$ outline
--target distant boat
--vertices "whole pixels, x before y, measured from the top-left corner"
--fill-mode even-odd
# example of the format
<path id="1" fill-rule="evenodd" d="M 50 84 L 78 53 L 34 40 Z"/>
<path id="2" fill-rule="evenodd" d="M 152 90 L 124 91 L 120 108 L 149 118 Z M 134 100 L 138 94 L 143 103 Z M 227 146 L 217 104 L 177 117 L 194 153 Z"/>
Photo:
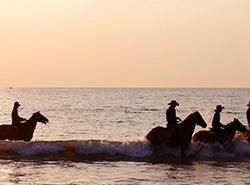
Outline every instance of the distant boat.
<path id="1" fill-rule="evenodd" d="M 9 87 L 9 89 L 13 89 L 13 87 Z"/>

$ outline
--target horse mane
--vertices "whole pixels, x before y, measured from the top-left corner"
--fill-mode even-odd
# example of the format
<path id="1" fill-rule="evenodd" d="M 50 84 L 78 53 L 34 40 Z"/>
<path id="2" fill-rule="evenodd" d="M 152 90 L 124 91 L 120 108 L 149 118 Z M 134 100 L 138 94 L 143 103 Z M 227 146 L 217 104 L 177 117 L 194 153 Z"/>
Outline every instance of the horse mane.
<path id="1" fill-rule="evenodd" d="M 31 117 L 24 122 L 24 124 L 30 123 L 28 122 L 37 114 L 41 112 L 38 111 L 36 112 L 34 112 Z"/>
<path id="2" fill-rule="evenodd" d="M 234 126 L 234 122 L 232 120 L 231 122 L 226 125 L 225 124 L 225 129 L 229 128 L 233 126 Z"/>
<path id="3" fill-rule="evenodd" d="M 244 126 L 238 119 L 234 118 L 234 121 L 231 122 L 225 126 L 225 130 L 228 129 L 233 128 L 237 128 L 239 126 L 243 126 L 244 128 Z"/>
<path id="4" fill-rule="evenodd" d="M 199 115 L 199 113 L 200 112 L 196 111 L 192 113 L 187 116 L 179 125 L 181 125 L 185 124 L 188 119 L 192 116 L 193 116 L 198 113 Z"/>
<path id="5" fill-rule="evenodd" d="M 31 115 L 34 115 L 38 113 L 40 113 L 40 111 L 36 111 L 38 112 L 35 112 Z"/>

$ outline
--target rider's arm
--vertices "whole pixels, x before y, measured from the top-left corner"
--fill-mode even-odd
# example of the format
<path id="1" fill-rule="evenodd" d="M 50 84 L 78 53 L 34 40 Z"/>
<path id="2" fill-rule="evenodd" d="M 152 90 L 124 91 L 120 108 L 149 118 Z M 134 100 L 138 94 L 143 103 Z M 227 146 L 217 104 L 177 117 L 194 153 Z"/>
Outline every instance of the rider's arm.
<path id="1" fill-rule="evenodd" d="M 220 128 L 221 127 L 225 128 L 225 124 L 224 126 L 221 122 L 220 124 Z"/>
<path id="2" fill-rule="evenodd" d="M 28 119 L 24 118 L 23 118 L 19 116 L 20 121 L 26 121 Z"/>

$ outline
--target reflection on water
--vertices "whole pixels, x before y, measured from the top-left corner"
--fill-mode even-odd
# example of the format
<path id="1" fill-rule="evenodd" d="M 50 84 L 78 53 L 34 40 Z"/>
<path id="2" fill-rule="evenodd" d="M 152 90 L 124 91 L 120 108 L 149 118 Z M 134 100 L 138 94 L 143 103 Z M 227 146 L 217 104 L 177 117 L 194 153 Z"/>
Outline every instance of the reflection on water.
<path id="1" fill-rule="evenodd" d="M 157 172 L 154 177 L 155 180 L 159 174 L 158 178 L 163 178 L 162 171 L 166 172 L 165 173 L 165 177 L 164 181 L 171 184 L 243 184 L 250 183 L 249 176 L 250 178 L 249 170 L 250 164 L 249 166 L 250 158 L 241 159 L 223 158 L 192 157 L 187 157 L 183 158 L 177 157 L 169 157 L 172 159 L 165 159 L 163 163 L 159 164 L 155 163 L 151 166 L 146 169 Z"/>
<path id="2" fill-rule="evenodd" d="M 161 184 L 165 183 L 170 184 L 246 184 L 250 182 L 250 171 L 249 158 L 236 158 L 236 159 L 220 157 L 213 158 L 203 157 L 185 157 L 163 156 L 160 158 L 154 158 L 154 157 L 142 160 L 115 161 L 111 160 L 93 161 L 84 160 L 81 162 L 66 161 L 61 160 L 57 161 L 35 160 L 0 160 L 1 169 L 0 174 L 0 183 L 11 184 L 37 184 L 37 179 L 45 184 L 64 184 L 65 181 L 68 184 L 129 184 Z"/>

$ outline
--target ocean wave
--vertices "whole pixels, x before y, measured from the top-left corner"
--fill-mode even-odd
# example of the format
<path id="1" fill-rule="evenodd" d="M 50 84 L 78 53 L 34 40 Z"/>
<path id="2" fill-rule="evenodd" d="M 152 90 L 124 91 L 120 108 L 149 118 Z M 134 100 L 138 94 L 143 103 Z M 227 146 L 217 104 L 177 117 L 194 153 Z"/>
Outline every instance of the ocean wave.
<path id="1" fill-rule="evenodd" d="M 122 142 L 107 141 L 95 140 L 88 140 L 84 141 L 78 140 L 69 140 L 67 141 L 33 141 L 29 142 L 17 141 L 0 141 L 0 156 L 9 155 L 30 156 L 53 155 L 76 155 L 80 156 L 101 155 L 122 155 L 137 158 L 151 156 L 154 150 L 151 147 L 150 142 L 146 141 Z"/>
<path id="2" fill-rule="evenodd" d="M 165 146 L 164 144 L 156 146 L 151 145 L 150 141 L 141 140 L 130 142 L 100 141 L 102 140 L 68 140 L 66 141 L 33 141 L 29 142 L 17 141 L 0 141 L 0 158 L 18 158 L 26 157 L 30 158 L 34 157 L 56 159 L 68 158 L 87 159 L 91 160 L 100 159 L 103 157 L 111 159 L 117 157 L 121 160 L 129 158 L 133 160 L 153 157 L 180 156 L 180 148 L 173 148 Z M 195 143 L 190 143 L 189 149 L 185 152 L 187 156 L 217 157 L 230 157 L 241 156 L 250 157 L 250 144 L 242 139 L 238 139 L 228 146 L 224 147 L 218 143 L 213 144 Z"/>

